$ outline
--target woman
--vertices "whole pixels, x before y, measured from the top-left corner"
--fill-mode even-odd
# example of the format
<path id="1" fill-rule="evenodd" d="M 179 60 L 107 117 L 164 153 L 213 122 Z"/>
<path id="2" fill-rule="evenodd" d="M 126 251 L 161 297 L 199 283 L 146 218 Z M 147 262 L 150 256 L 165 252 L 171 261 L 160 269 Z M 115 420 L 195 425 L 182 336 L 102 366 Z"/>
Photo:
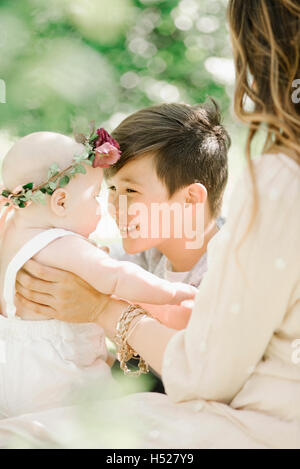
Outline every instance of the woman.
<path id="1" fill-rule="evenodd" d="M 3 422 L 1 428 L 6 432 L 14 431 L 19 434 L 39 428 L 45 432 L 45 436 L 65 446 L 83 446 L 84 436 L 91 446 L 109 447 L 100 425 L 110 423 L 112 430 L 120 427 L 132 432 L 133 440 L 114 437 L 114 447 L 197 448 L 300 448 L 300 367 L 297 346 L 300 335 L 300 272 L 297 257 L 300 247 L 300 145 L 300 106 L 292 98 L 294 81 L 300 77 L 300 8 L 298 0 L 229 0 L 228 15 L 234 50 L 236 73 L 235 111 L 250 128 L 247 146 L 247 157 L 250 170 L 237 186 L 232 198 L 227 224 L 208 246 L 208 271 L 200 287 L 187 329 L 177 332 L 148 317 L 138 316 L 128 323 L 127 343 L 145 359 L 148 364 L 162 375 L 167 395 L 145 393 L 98 405 L 93 411 L 97 429 L 93 436 L 76 429 L 76 419 L 70 410 L 58 410 Z M 111 338 L 115 337 L 117 321 L 127 308 L 126 303 L 103 297 L 98 302 L 97 321 Z M 267 128 L 266 144 L 262 157 L 254 164 L 250 159 L 251 141 L 262 124 Z M 66 430 L 57 435 L 57 423 L 69 417 L 68 436 Z M 254 110 L 248 113 L 244 108 L 245 97 L 250 97 L 254 104 Z M 90 318 L 82 313 L 79 319 L 85 322 Z M 58 319 L 69 320 L 64 316 L 56 315 Z"/>

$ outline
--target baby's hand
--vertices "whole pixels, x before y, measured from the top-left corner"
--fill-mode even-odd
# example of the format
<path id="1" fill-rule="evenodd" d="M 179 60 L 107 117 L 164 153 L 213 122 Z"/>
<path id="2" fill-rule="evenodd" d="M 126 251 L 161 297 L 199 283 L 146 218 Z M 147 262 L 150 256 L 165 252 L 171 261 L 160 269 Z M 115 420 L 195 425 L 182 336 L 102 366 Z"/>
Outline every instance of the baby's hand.
<path id="1" fill-rule="evenodd" d="M 170 304 L 177 304 L 179 305 L 182 301 L 187 300 L 193 300 L 198 290 L 194 287 L 190 285 L 182 283 L 176 282 L 177 283 L 173 283 L 175 291 L 174 292 L 174 296 Z"/>

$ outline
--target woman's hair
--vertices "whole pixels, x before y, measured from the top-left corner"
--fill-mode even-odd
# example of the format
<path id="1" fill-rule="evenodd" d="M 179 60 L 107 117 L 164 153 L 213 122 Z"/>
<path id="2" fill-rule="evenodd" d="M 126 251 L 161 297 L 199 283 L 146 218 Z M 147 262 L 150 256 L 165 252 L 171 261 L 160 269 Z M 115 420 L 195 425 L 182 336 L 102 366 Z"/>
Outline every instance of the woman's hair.
<path id="1" fill-rule="evenodd" d="M 228 175 L 228 164 L 227 155 L 230 144 L 230 138 L 226 130 L 221 124 L 221 116 L 218 105 L 212 98 L 210 103 L 192 106 L 174 103 L 157 105 L 140 110 L 126 118 L 112 133 L 113 137 L 119 142 L 122 154 L 118 162 L 104 171 L 105 177 L 109 179 L 128 163 L 135 159 L 149 155 L 153 155 L 156 173 L 159 179 L 165 184 L 170 198 L 178 190 L 195 182 L 200 182 L 206 187 L 208 194 L 208 201 L 212 217 L 217 217 L 221 209 L 223 192 L 226 186 Z"/>
<path id="2" fill-rule="evenodd" d="M 228 16 L 232 37 L 236 71 L 235 110 L 239 118 L 251 126 L 249 140 L 253 138 L 262 123 L 267 124 L 268 135 L 266 145 L 276 142 L 294 150 L 298 156 L 298 160 L 300 163 L 300 106 L 293 98 L 295 80 L 300 79 L 300 5 L 299 0 L 229 0 Z M 254 110 L 248 113 L 244 107 L 246 96 L 254 102 Z"/>
<path id="3" fill-rule="evenodd" d="M 248 124 L 250 128 L 247 143 L 247 158 L 254 189 L 254 202 L 253 221 L 257 207 L 257 194 L 253 167 L 251 163 L 251 144 L 254 137 L 262 125 L 266 126 L 267 134 L 264 150 L 266 153 L 274 144 L 289 148 L 295 155 L 296 160 L 300 165 L 300 105 L 294 97 L 296 84 L 300 78 L 300 0 L 229 0 L 228 11 L 228 17 L 233 46 L 236 74 L 236 83 L 234 103 L 235 111 L 240 120 Z M 245 110 L 245 98 L 250 98 L 254 104 L 254 109 L 250 111 Z"/>

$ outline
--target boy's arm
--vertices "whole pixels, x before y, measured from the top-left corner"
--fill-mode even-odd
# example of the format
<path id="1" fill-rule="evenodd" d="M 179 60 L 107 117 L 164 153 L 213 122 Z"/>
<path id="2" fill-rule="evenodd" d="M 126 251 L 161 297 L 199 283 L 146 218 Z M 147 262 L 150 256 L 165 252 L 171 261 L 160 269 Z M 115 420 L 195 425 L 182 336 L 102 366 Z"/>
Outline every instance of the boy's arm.
<path id="1" fill-rule="evenodd" d="M 56 240 L 35 256 L 36 260 L 47 265 L 69 271 L 77 275 L 87 282 L 97 290 L 105 294 L 118 296 L 129 301 L 157 304 L 179 304 L 181 301 L 194 298 L 196 289 L 188 285 L 171 283 L 159 278 L 136 265 L 126 261 L 123 262 L 114 260 L 107 254 L 84 239 L 76 236 L 71 235 Z"/>

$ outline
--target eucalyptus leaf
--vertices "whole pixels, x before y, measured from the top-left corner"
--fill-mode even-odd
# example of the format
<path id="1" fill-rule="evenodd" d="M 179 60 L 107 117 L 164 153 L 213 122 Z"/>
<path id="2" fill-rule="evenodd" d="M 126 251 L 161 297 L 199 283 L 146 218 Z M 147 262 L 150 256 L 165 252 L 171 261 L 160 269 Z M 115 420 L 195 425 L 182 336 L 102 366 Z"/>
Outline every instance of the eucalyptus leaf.
<path id="1" fill-rule="evenodd" d="M 31 200 L 35 203 L 40 203 L 44 205 L 46 204 L 46 198 L 45 194 L 41 191 L 40 190 L 38 191 L 33 193 L 31 197 Z"/>
<path id="2" fill-rule="evenodd" d="M 51 181 L 50 181 L 48 185 L 50 189 L 54 190 L 52 191 L 56 190 L 57 186 L 57 182 Z"/>
<path id="3" fill-rule="evenodd" d="M 24 198 L 25 196 L 25 200 L 27 201 L 31 200 L 32 194 L 32 190 L 30 190 L 26 192 Z"/>
<path id="4" fill-rule="evenodd" d="M 49 168 L 48 173 L 48 179 L 50 179 L 58 174 L 60 170 L 58 165 L 57 163 L 53 163 Z"/>
<path id="5" fill-rule="evenodd" d="M 78 173 L 82 174 L 86 174 L 86 170 L 84 166 L 81 164 L 79 164 L 75 166 L 74 169 L 75 173 L 78 174 L 76 173 L 80 174 Z"/>
<path id="6" fill-rule="evenodd" d="M 25 185 L 21 186 L 24 188 L 22 189 L 28 189 L 32 190 L 33 188 L 33 182 L 29 183 Z"/>
<path id="7" fill-rule="evenodd" d="M 66 174 L 65 176 L 60 179 L 59 183 L 59 187 L 64 187 L 69 183 L 70 179 Z"/>
<path id="8" fill-rule="evenodd" d="M 74 161 L 79 162 L 84 161 L 86 158 L 86 152 L 84 153 L 79 155 L 75 155 L 74 157 Z"/>

